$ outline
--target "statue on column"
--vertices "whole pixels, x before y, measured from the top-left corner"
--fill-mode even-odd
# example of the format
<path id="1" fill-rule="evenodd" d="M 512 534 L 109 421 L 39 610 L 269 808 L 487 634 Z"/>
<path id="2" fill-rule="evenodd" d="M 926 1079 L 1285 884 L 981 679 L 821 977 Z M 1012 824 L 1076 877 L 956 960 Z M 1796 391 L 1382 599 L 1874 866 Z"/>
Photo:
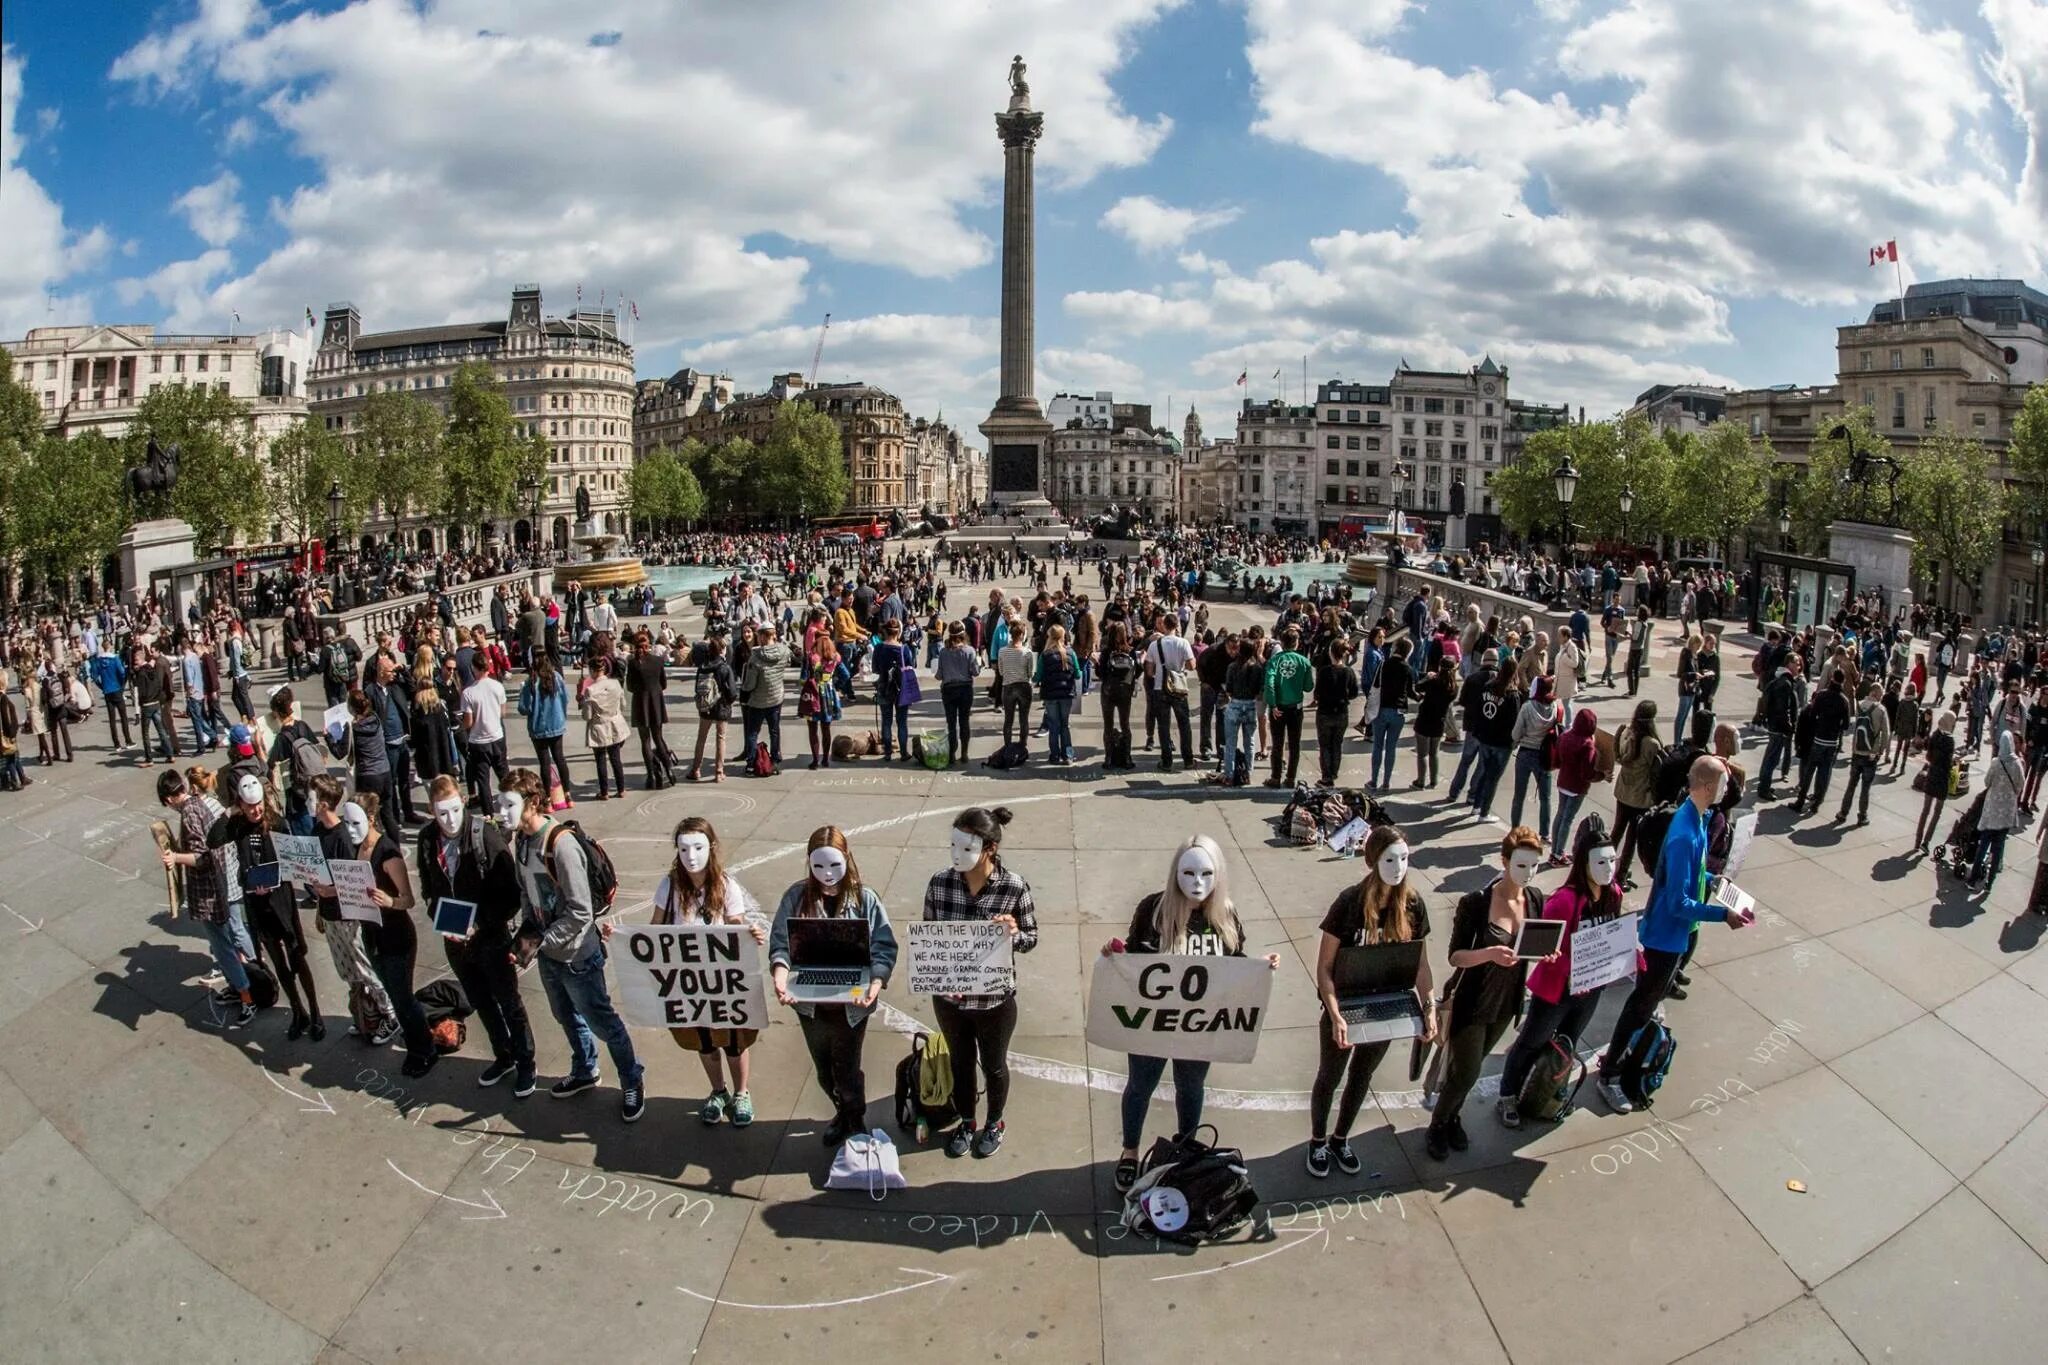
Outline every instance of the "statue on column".
<path id="1" fill-rule="evenodd" d="M 178 479 L 181 450 L 177 444 L 162 447 L 153 435 L 148 440 L 144 462 L 125 471 L 124 486 L 131 513 L 136 518 L 170 516 L 170 498 Z"/>
<path id="2" fill-rule="evenodd" d="M 1020 53 L 1013 56 L 1009 74 L 1009 81 L 1014 96 L 1029 97 L 1029 88 L 1026 78 L 1026 65 Z"/>
<path id="3" fill-rule="evenodd" d="M 575 511 L 578 525 L 587 533 L 595 530 L 592 522 L 591 501 L 587 485 L 579 483 L 575 492 Z"/>

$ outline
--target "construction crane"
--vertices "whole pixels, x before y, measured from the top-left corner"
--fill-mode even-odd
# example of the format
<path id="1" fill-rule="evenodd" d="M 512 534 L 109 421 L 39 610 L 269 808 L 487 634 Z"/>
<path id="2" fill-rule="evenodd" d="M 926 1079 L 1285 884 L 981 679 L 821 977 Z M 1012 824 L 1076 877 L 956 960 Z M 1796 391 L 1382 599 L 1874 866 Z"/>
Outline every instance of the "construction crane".
<path id="1" fill-rule="evenodd" d="M 807 387 L 814 387 L 824 344 L 826 335 L 829 330 L 831 315 L 828 311 L 825 315 L 811 364 Z"/>

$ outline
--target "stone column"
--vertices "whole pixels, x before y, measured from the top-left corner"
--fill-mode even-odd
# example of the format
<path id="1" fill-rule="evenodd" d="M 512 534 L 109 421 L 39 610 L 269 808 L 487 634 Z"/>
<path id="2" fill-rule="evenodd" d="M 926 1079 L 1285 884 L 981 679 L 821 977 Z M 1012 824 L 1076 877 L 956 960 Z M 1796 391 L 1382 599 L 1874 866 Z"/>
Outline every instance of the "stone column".
<path id="1" fill-rule="evenodd" d="M 998 131 L 1005 148 L 1005 166 L 1001 295 L 1001 350 L 999 407 L 1013 406 L 1018 399 L 1030 404 L 1034 398 L 1035 220 L 1034 164 L 1035 144 L 1042 130 L 1043 115 L 1029 109 L 1025 96 L 1014 96 L 1009 110 L 997 116 Z"/>

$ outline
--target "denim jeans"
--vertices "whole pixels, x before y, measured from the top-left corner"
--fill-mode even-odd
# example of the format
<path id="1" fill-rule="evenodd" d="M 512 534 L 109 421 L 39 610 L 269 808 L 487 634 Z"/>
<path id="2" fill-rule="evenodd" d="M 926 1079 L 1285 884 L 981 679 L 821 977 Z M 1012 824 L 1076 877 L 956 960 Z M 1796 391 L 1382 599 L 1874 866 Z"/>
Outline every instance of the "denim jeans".
<path id="1" fill-rule="evenodd" d="M 1677 698 L 1674 716 L 1674 738 L 1672 742 L 1674 746 L 1682 743 L 1685 736 L 1686 721 L 1695 704 L 1695 698 L 1692 694 L 1681 693 Z"/>
<path id="2" fill-rule="evenodd" d="M 1047 698 L 1042 701 L 1042 714 L 1046 726 L 1049 758 L 1057 761 L 1063 759 L 1071 760 L 1073 752 L 1069 722 L 1073 702 L 1071 698 Z"/>
<path id="3" fill-rule="evenodd" d="M 195 754 L 214 746 L 220 739 L 207 718 L 204 701 L 188 700 L 187 712 L 194 734 Z"/>
<path id="4" fill-rule="evenodd" d="M 1477 761 L 1481 746 L 1468 726 L 1461 749 L 1460 756 L 1448 794 L 1448 799 L 1455 802 L 1465 790 L 1468 776 L 1476 774 L 1481 768 Z"/>
<path id="5" fill-rule="evenodd" d="M 899 752 L 907 756 L 909 752 L 907 728 L 908 708 L 890 700 L 884 699 L 879 703 L 880 721 L 880 732 L 884 758 Z"/>
<path id="6" fill-rule="evenodd" d="M 249 990 L 249 980 L 242 962 L 256 957 L 256 951 L 245 924 L 241 907 L 237 904 L 230 906 L 227 919 L 220 923 L 199 921 L 207 936 L 215 960 L 230 988 L 239 993 Z"/>
<path id="7" fill-rule="evenodd" d="M 1540 822 L 1535 828 L 1540 832 L 1550 827 L 1552 774 L 1542 766 L 1540 746 L 1517 746 L 1515 754 L 1515 785 L 1511 825 L 1521 826 L 1525 797 L 1529 781 L 1533 776 L 1539 795 Z"/>
<path id="8" fill-rule="evenodd" d="M 1509 758 L 1509 747 L 1481 744 L 1479 756 L 1473 776 L 1470 797 L 1470 805 L 1482 815 L 1490 815 L 1490 808 L 1499 782 L 1505 771 Z"/>
<path id="9" fill-rule="evenodd" d="M 1779 761 L 1789 757 L 1792 735 L 1771 732 L 1767 741 L 1759 786 L 1761 792 L 1769 792 L 1776 777 Z"/>
<path id="10" fill-rule="evenodd" d="M 151 734 L 154 730 L 164 752 L 164 762 L 174 762 L 179 756 L 175 738 L 165 719 L 165 706 L 160 704 L 144 704 L 140 708 L 140 728 L 142 736 L 143 758 L 145 762 L 152 760 Z"/>
<path id="11" fill-rule="evenodd" d="M 778 768 L 782 760 L 780 748 L 780 727 L 781 709 L 779 705 L 772 707 L 743 707 L 743 755 L 750 760 L 765 725 L 771 760 Z"/>
<path id="12" fill-rule="evenodd" d="M 1221 735 L 1223 777 L 1227 781 L 1235 781 L 1240 772 L 1249 774 L 1250 754 L 1256 730 L 1256 702 L 1251 699 L 1231 699 L 1224 705 Z"/>
<path id="13" fill-rule="evenodd" d="M 604 970 L 606 955 L 602 948 L 578 964 L 566 964 L 542 954 L 538 960 L 541 979 L 552 1011 L 563 1028 L 572 1052 L 573 1074 L 580 1077 L 598 1075 L 596 1036 L 605 1039 L 622 1087 L 640 1083 L 643 1073 L 626 1026 L 610 1000 Z"/>
<path id="14" fill-rule="evenodd" d="M 1405 713 L 1397 708 L 1383 706 L 1370 723 L 1371 757 L 1369 772 L 1369 785 L 1390 786 L 1394 778 L 1398 741 L 1405 722 Z"/>
<path id="15" fill-rule="evenodd" d="M 1847 781 L 1838 818 L 1846 821 L 1853 800 L 1860 795 L 1859 815 L 1863 819 L 1868 819 L 1871 788 L 1876 774 L 1879 760 L 1875 757 L 1853 757 L 1850 762 Z"/>
<path id="16" fill-rule="evenodd" d="M 1572 825 L 1584 799 L 1584 794 L 1567 792 L 1560 786 L 1558 793 L 1558 802 L 1555 822 L 1550 831 L 1550 844 L 1553 855 L 1570 856 L 1573 847 L 1571 843 Z"/>
<path id="17" fill-rule="evenodd" d="M 1142 1136 L 1144 1118 L 1152 1096 L 1168 1065 L 1167 1059 L 1131 1053 L 1127 1059 L 1128 1078 L 1121 1099 L 1122 1138 L 1124 1149 L 1136 1149 Z M 1177 1135 L 1186 1135 L 1200 1125 L 1206 1077 L 1212 1064 L 1206 1061 L 1173 1059 Z"/>

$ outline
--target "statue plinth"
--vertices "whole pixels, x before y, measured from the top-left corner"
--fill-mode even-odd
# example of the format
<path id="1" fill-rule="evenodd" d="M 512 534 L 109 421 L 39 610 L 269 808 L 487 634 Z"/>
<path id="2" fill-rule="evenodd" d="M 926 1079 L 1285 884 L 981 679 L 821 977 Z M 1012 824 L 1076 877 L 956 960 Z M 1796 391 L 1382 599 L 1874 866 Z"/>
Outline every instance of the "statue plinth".
<path id="1" fill-rule="evenodd" d="M 178 613 L 178 619 L 182 620 L 184 603 L 178 600 L 184 590 L 175 571 L 195 563 L 195 531 L 190 524 L 175 516 L 136 522 L 122 532 L 117 544 L 117 558 L 120 566 L 123 600 L 131 605 L 138 603 L 151 589 L 153 578 L 163 577 Z"/>

